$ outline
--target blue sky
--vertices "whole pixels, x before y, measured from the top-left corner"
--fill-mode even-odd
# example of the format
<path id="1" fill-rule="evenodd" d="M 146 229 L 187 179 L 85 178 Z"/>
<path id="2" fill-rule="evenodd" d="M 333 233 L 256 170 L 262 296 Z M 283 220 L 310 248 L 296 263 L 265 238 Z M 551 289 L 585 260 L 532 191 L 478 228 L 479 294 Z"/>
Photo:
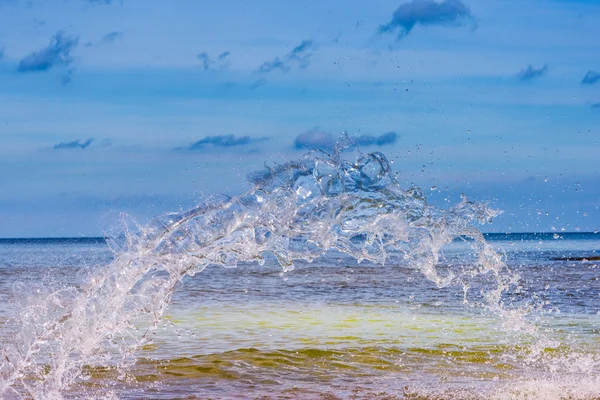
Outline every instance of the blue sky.
<path id="1" fill-rule="evenodd" d="M 99 235 L 115 226 L 122 211 L 144 222 L 149 216 L 191 207 L 203 196 L 222 192 L 233 194 L 249 189 L 244 176 L 266 163 L 282 162 L 301 156 L 302 146 L 326 146 L 343 131 L 361 139 L 364 151 L 383 151 L 392 162 L 402 184 L 424 187 L 433 204 L 446 205 L 458 202 L 460 193 L 493 204 L 506 212 L 485 230 L 508 231 L 595 230 L 600 228 L 600 41 L 600 3 L 595 1 L 515 0 L 316 1 L 290 2 L 267 0 L 258 1 L 70 0 L 0 0 L 0 237 Z"/>

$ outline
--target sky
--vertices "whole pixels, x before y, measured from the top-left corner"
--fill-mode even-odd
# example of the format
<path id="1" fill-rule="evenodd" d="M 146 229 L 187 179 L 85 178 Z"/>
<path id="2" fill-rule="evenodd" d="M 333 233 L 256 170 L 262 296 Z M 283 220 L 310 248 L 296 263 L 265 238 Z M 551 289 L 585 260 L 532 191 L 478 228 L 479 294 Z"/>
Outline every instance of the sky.
<path id="1" fill-rule="evenodd" d="M 380 151 L 387 156 L 402 186 L 421 186 L 434 206 L 447 207 L 460 201 L 461 194 L 505 211 L 483 231 L 594 231 L 600 228 L 600 2 L 593 0 L 426 0 L 288 1 L 119 0 L 0 0 L 0 237 L 101 236 L 118 226 L 122 212 L 143 223 L 154 215 L 188 209 L 213 193 L 239 194 L 252 188 L 245 178 L 249 172 L 301 157 L 310 148 L 330 149 L 343 131 L 355 139 L 363 152 Z"/>

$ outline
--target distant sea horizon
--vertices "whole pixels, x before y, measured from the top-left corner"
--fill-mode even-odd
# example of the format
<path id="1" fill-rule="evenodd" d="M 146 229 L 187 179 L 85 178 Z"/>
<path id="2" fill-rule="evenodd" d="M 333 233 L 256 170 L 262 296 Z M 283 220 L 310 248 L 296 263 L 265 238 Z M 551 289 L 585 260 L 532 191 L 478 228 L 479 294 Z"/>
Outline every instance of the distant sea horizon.
<path id="1" fill-rule="evenodd" d="M 596 235 L 600 237 L 600 231 L 586 231 L 582 232 L 572 231 L 546 231 L 538 232 L 533 231 L 529 232 L 482 232 L 486 240 L 509 240 L 518 237 L 522 240 L 545 239 L 559 239 L 569 235 L 573 240 L 575 236 L 585 236 Z M 0 243 L 21 242 L 25 242 L 29 241 L 38 243 L 43 242 L 70 242 L 75 243 L 79 242 L 84 243 L 107 242 L 108 236 L 72 236 L 58 237 L 12 237 L 0 238 Z M 559 235 L 559 238 L 555 238 L 554 235 Z"/>

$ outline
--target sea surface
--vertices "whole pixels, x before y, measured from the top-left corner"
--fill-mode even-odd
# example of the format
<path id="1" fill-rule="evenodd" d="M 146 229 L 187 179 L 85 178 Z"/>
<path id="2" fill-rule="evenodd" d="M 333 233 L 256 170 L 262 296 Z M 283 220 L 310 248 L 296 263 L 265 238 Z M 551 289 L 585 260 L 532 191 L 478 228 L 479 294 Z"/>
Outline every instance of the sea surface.
<path id="1" fill-rule="evenodd" d="M 241 262 L 234 269 L 215 265 L 180 281 L 157 327 L 144 332 L 150 338 L 130 355 L 131 361 L 119 368 L 111 357 L 84 366 L 85 374 L 61 393 L 64 398 L 181 399 L 600 399 L 600 233 L 533 233 L 488 234 L 484 236 L 511 270 L 519 275 L 518 281 L 503 297 L 507 312 L 502 316 L 481 304 L 487 282 L 469 282 L 468 294 L 459 280 L 441 288 L 408 263 L 387 262 L 381 265 L 355 259 L 333 250 L 312 262 L 298 261 L 293 270 L 284 273 L 276 258 L 267 256 L 264 264 Z M 80 238 L 72 239 L 0 239 L 0 344 L 10 347 L 20 334 L 19 317 L 32 294 L 80 286 L 116 257 L 103 238 Z M 469 241 L 456 240 L 443 248 L 439 264 L 457 268 L 473 261 Z M 14 391 L 5 393 L 6 398 L 18 398 Z"/>

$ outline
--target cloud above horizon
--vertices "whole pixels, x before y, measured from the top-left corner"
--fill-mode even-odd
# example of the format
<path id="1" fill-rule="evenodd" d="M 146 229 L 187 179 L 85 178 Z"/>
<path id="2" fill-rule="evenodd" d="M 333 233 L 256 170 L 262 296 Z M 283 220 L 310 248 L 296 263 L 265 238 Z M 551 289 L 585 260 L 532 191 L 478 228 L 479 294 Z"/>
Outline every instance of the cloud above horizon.
<path id="1" fill-rule="evenodd" d="M 71 65 L 74 59 L 71 53 L 73 49 L 77 47 L 79 41 L 79 37 L 73 37 L 69 36 L 63 31 L 58 31 L 51 39 L 49 45 L 39 50 L 32 52 L 20 60 L 17 68 L 19 72 L 40 72 L 49 70 L 57 66 L 67 66 Z"/>
<path id="2" fill-rule="evenodd" d="M 269 73 L 275 70 L 279 70 L 285 73 L 289 72 L 293 66 L 297 66 L 300 68 L 306 68 L 310 63 L 310 59 L 314 53 L 315 49 L 315 43 L 311 40 L 304 40 L 283 57 L 277 57 L 269 61 L 266 61 L 261 64 L 256 71 L 257 73 L 264 74 Z"/>
<path id="3" fill-rule="evenodd" d="M 124 33 L 119 31 L 112 31 L 114 32 L 110 32 L 103 36 L 103 37 L 100 42 L 107 43 L 112 43 L 114 42 L 122 39 L 124 35 Z"/>
<path id="4" fill-rule="evenodd" d="M 417 25 L 427 26 L 436 25 L 447 27 L 460 27 L 470 24 L 474 30 L 477 25 L 475 17 L 471 12 L 470 8 L 459 0 L 445 0 L 439 3 L 432 0 L 414 0 L 410 2 L 402 4 L 393 13 L 391 21 L 379 27 L 378 34 L 385 34 L 397 32 L 397 38 L 401 39 L 409 34 L 413 29 Z"/>
<path id="5" fill-rule="evenodd" d="M 211 59 L 207 52 L 203 52 L 197 55 L 197 58 L 202 62 L 202 68 L 206 71 L 222 70 L 226 69 L 230 66 L 230 62 L 229 57 L 231 53 L 228 51 L 220 53 L 216 60 Z"/>
<path id="6" fill-rule="evenodd" d="M 529 64 L 528 67 L 523 69 L 517 74 L 517 78 L 522 81 L 530 81 L 534 79 L 539 78 L 545 75 L 548 71 L 548 65 L 544 65 L 542 68 L 536 69 Z"/>
<path id="7" fill-rule="evenodd" d="M 77 149 L 85 149 L 91 145 L 95 140 L 94 138 L 90 138 L 84 141 L 80 139 L 74 141 L 68 142 L 62 142 L 55 145 L 53 147 L 54 150 Z"/>
<path id="8" fill-rule="evenodd" d="M 248 136 L 222 135 L 216 135 L 212 136 L 207 136 L 185 147 L 177 147 L 176 150 L 189 150 L 191 151 L 204 150 L 212 148 L 227 148 L 240 147 L 262 142 L 269 140 L 269 138 L 263 137 L 256 138 Z"/>
<path id="9" fill-rule="evenodd" d="M 370 146 L 374 145 L 379 146 L 389 145 L 394 143 L 398 140 L 399 136 L 396 132 L 391 131 L 378 136 L 372 135 L 361 135 L 357 137 L 352 137 L 350 138 L 356 145 L 361 146 Z"/>
<path id="10" fill-rule="evenodd" d="M 586 73 L 581 83 L 583 85 L 585 84 L 590 85 L 594 84 L 599 81 L 600 81 L 600 73 L 591 70 Z"/>
<path id="11" fill-rule="evenodd" d="M 113 0 L 87 0 L 90 2 L 88 3 L 97 4 L 104 4 L 109 5 L 113 3 L 115 1 Z M 120 0 L 121 4 L 123 1 L 124 0 Z"/>
<path id="12" fill-rule="evenodd" d="M 62 84 L 64 85 L 68 85 L 73 79 L 74 68 L 70 68 L 63 76 L 61 79 Z"/>
<path id="13" fill-rule="evenodd" d="M 315 129 L 302 133 L 295 138 L 294 144 L 294 148 L 298 150 L 312 149 L 333 150 L 337 142 L 338 138 L 329 132 L 320 131 Z M 397 141 L 400 136 L 396 133 L 391 131 L 380 135 L 371 135 L 365 134 L 358 136 L 350 136 L 349 138 L 352 143 L 360 147 L 391 145 Z"/>

